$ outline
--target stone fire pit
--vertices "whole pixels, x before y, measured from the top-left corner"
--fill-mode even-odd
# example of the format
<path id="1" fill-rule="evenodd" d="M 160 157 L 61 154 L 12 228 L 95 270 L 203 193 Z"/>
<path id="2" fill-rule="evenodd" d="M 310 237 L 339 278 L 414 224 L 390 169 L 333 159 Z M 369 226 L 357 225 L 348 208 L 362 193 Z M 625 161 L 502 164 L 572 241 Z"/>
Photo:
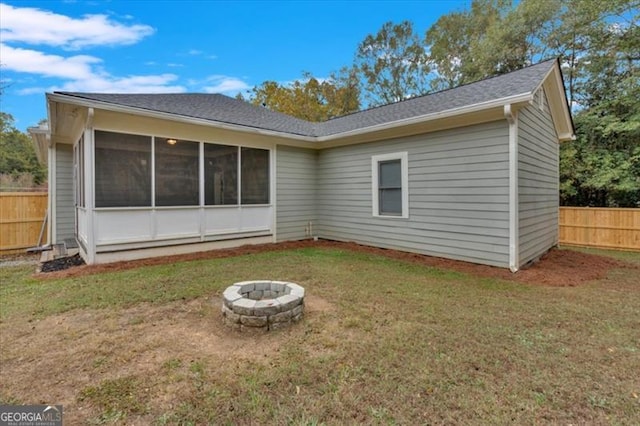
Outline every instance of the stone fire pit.
<path id="1" fill-rule="evenodd" d="M 256 280 L 236 283 L 225 290 L 223 294 L 222 314 L 225 324 L 240 330 L 262 329 L 267 330 L 273 330 L 285 327 L 300 320 L 303 314 L 305 289 L 294 283 L 279 281 Z"/>

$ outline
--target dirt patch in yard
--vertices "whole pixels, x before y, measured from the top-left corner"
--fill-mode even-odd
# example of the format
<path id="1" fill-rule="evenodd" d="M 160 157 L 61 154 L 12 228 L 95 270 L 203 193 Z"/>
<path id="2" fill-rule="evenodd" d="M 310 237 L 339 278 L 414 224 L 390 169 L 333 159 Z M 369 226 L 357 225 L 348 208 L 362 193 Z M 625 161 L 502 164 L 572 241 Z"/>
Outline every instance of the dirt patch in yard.
<path id="1" fill-rule="evenodd" d="M 157 306 L 144 303 L 127 309 L 111 310 L 78 310 L 48 317 L 39 320 L 28 318 L 0 324 L 0 342 L 3 346 L 0 393 L 0 400 L 7 397 L 7 390 L 22 403 L 48 403 L 55 401 L 64 405 L 65 420 L 77 424 L 88 415 L 84 410 L 95 414 L 100 410 L 78 397 L 79 391 L 98 385 L 101 381 L 135 377 L 159 377 L 191 369 L 197 364 L 214 360 L 218 366 L 230 362 L 244 361 L 268 365 L 274 355 L 283 350 L 289 340 L 305 333 L 305 325 L 298 325 L 282 331 L 246 335 L 223 326 L 220 310 L 222 300 L 218 297 L 206 297 L 186 302 L 180 301 Z M 309 321 L 335 308 L 329 301 L 314 295 L 306 298 L 306 315 Z M 167 392 L 178 393 L 186 390 L 174 388 L 179 382 L 167 387 Z M 155 397 L 170 401 L 175 395 L 161 394 Z"/>
<path id="2" fill-rule="evenodd" d="M 249 245 L 236 248 L 129 261 L 98 265 L 84 265 L 61 271 L 37 275 L 44 278 L 59 278 L 74 277 L 106 272 L 111 272 L 149 266 L 186 261 L 222 258 L 265 252 L 288 250 L 313 247 L 338 249 L 373 254 L 448 270 L 452 270 L 488 278 L 495 278 L 526 283 L 554 286 L 576 286 L 586 282 L 604 278 L 611 269 L 620 268 L 640 269 L 637 265 L 601 256 L 570 250 L 552 249 L 539 260 L 514 274 L 506 269 L 399 251 L 366 246 L 354 243 L 321 240 L 317 241 L 306 240 L 300 241 L 260 245 Z"/>

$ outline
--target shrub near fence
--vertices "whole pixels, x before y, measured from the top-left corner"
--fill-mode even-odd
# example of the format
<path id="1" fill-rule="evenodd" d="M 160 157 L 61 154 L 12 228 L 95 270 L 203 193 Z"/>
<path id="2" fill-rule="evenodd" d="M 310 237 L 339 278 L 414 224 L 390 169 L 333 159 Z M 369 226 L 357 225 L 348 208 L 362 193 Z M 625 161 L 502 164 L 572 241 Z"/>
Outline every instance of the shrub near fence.
<path id="1" fill-rule="evenodd" d="M 24 252 L 28 248 L 37 246 L 43 220 L 46 214 L 48 197 L 48 193 L 6 192 L 0 192 L 0 254 L 4 254 Z M 43 236 L 43 243 L 47 241 L 46 227 Z"/>
<path id="2" fill-rule="evenodd" d="M 561 245 L 572 245 L 624 250 L 640 251 L 640 208 L 607 208 L 575 207 L 560 207 L 559 218 L 559 241 Z"/>

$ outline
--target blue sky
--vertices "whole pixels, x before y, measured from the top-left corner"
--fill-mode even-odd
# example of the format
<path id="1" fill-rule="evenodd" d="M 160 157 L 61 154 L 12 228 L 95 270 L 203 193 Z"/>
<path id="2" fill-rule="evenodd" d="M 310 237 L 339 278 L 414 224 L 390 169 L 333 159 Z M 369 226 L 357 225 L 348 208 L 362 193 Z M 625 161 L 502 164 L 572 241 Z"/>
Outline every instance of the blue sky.
<path id="1" fill-rule="evenodd" d="M 469 7 L 470 0 L 428 1 L 170 1 L 155 0 L 104 1 L 26 1 L 0 2 L 0 79 L 8 86 L 0 99 L 0 109 L 15 116 L 17 128 L 24 130 L 46 116 L 44 93 L 56 90 L 95 92 L 215 92 L 233 96 L 267 80 L 287 82 L 300 78 L 304 70 L 321 79 L 343 66 L 352 64 L 356 46 L 369 34 L 373 34 L 387 21 L 411 20 L 421 35 L 443 14 Z"/>

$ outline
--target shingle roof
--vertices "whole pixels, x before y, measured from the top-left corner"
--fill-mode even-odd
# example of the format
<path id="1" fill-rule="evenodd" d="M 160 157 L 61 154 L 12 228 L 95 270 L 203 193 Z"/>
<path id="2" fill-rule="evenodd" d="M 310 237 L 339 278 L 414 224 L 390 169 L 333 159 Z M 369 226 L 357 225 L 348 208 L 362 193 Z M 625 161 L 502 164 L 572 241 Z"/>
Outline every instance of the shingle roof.
<path id="1" fill-rule="evenodd" d="M 277 112 L 220 94 L 183 93 L 175 94 L 122 94 L 100 93 L 54 92 L 64 95 L 118 105 L 206 120 L 271 130 L 301 135 L 312 135 L 314 124 L 294 117 Z"/>
<path id="2" fill-rule="evenodd" d="M 218 94 L 198 94 L 194 93 L 168 94 L 111 94 L 68 92 L 55 92 L 63 95 L 101 102 L 188 117 L 298 135 L 316 137 L 332 135 L 411 118 L 484 103 L 499 99 L 533 92 L 558 61 L 554 59 L 543 62 L 506 74 L 490 78 L 451 89 L 429 94 L 335 118 L 321 123 L 312 123 L 239 100 Z"/>

